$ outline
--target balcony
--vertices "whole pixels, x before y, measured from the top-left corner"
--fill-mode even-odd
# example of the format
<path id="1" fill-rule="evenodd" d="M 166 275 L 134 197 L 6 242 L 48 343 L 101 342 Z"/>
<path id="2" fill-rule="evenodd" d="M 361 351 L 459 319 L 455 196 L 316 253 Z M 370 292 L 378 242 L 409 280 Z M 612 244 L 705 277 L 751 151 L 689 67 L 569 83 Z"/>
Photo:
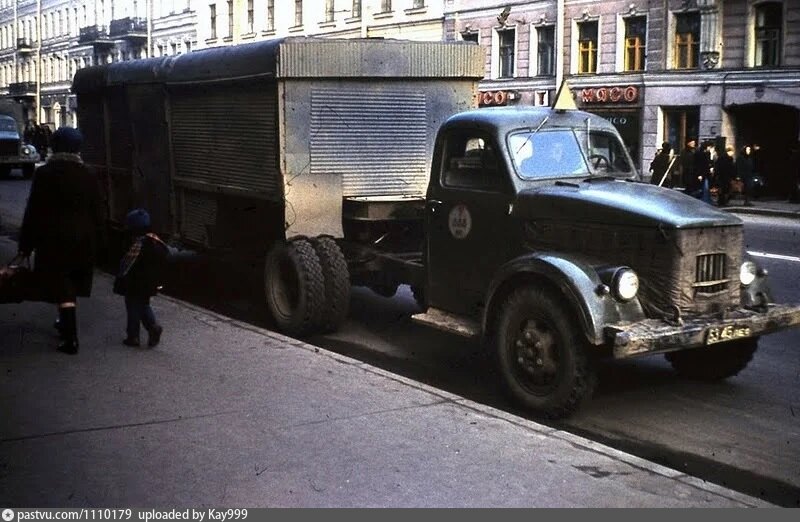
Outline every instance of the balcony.
<path id="1" fill-rule="evenodd" d="M 31 39 L 27 38 L 17 38 L 17 51 L 21 54 L 25 54 L 34 53 L 36 50 L 36 44 Z"/>
<path id="2" fill-rule="evenodd" d="M 18 99 L 36 96 L 37 84 L 36 82 L 18 82 L 14 83 L 10 83 L 8 88 L 10 97 Z"/>
<path id="3" fill-rule="evenodd" d="M 122 19 L 112 20 L 110 25 L 109 34 L 111 38 L 137 41 L 146 40 L 147 36 L 147 27 L 148 23 L 146 18 L 137 18 L 127 17 Z"/>
<path id="4" fill-rule="evenodd" d="M 105 26 L 92 25 L 90 26 L 80 28 L 78 42 L 80 44 L 90 44 L 96 47 L 110 47 L 114 45 L 114 41 L 110 39 Z"/>

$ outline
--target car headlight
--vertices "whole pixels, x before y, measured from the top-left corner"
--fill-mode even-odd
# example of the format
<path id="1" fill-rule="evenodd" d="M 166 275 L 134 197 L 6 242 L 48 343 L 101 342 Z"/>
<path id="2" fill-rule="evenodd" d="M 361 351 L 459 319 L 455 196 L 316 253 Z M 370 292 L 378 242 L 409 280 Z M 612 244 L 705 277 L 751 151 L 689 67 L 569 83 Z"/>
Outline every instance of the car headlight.
<path id="1" fill-rule="evenodd" d="M 639 279 L 635 271 L 629 268 L 621 268 L 614 273 L 611 287 L 615 297 L 620 300 L 624 301 L 628 301 L 636 297 L 639 287 Z"/>
<path id="2" fill-rule="evenodd" d="M 21 153 L 24 155 L 29 155 L 31 154 L 30 150 L 27 146 L 23 146 L 21 150 Z"/>
<path id="3" fill-rule="evenodd" d="M 745 286 L 749 286 L 756 279 L 758 270 L 754 262 L 746 261 L 742 263 L 740 270 L 740 280 L 741 284 Z"/>

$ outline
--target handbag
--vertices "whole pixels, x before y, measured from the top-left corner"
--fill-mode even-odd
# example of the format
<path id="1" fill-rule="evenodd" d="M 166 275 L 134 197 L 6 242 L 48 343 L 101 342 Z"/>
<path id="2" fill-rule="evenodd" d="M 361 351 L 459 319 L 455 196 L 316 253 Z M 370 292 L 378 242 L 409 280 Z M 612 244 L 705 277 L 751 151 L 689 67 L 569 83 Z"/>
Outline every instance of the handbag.
<path id="1" fill-rule="evenodd" d="M 27 257 L 15 256 L 6 266 L 0 267 L 0 303 L 19 303 L 26 300 L 34 300 L 37 294 L 34 276 L 30 266 L 30 259 Z"/>

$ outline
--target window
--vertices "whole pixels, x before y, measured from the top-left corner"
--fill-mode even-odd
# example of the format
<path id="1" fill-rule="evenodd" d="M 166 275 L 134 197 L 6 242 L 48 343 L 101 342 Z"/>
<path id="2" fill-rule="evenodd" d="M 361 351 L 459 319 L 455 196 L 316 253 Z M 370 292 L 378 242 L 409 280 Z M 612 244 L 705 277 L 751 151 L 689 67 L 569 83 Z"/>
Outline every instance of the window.
<path id="1" fill-rule="evenodd" d="M 500 168 L 496 153 L 489 140 L 470 133 L 454 133 L 446 139 L 444 156 L 442 166 L 442 184 L 447 187 L 476 190 L 501 190 L 505 185 L 502 172 Z"/>
<path id="2" fill-rule="evenodd" d="M 253 33 L 254 29 L 254 0 L 247 0 L 247 33 Z"/>
<path id="3" fill-rule="evenodd" d="M 361 16 L 361 0 L 353 0 L 352 7 L 352 11 L 351 16 L 354 18 L 360 18 Z"/>
<path id="4" fill-rule="evenodd" d="M 388 13 L 392 12 L 392 4 L 391 0 L 381 0 L 381 13 Z"/>
<path id="5" fill-rule="evenodd" d="M 227 0 L 228 14 L 228 31 L 227 35 L 232 38 L 234 31 L 234 9 L 233 0 Z"/>
<path id="6" fill-rule="evenodd" d="M 597 73 L 597 67 L 598 29 L 598 22 L 585 22 L 578 24 L 578 31 L 579 35 L 578 46 L 579 55 L 578 56 L 578 73 Z"/>
<path id="7" fill-rule="evenodd" d="M 274 0 L 267 0 L 266 11 L 266 30 L 270 31 L 274 30 L 275 25 L 274 8 Z"/>
<path id="8" fill-rule="evenodd" d="M 554 42 L 555 26 L 544 26 L 536 29 L 538 39 L 537 50 L 537 75 L 552 76 L 555 74 L 555 49 Z"/>
<path id="9" fill-rule="evenodd" d="M 514 73 L 515 47 L 515 29 L 498 31 L 499 71 L 499 78 L 509 78 L 513 77 Z"/>
<path id="10" fill-rule="evenodd" d="M 756 6 L 755 15 L 755 66 L 760 67 L 780 65 L 782 22 L 782 7 L 780 3 L 774 2 L 770 2 Z"/>
<path id="11" fill-rule="evenodd" d="M 519 132 L 509 136 L 508 142 L 513 162 L 519 175 L 524 179 L 530 179 L 554 177 L 569 175 L 588 175 L 589 171 L 584 160 L 575 134 L 569 130 L 559 130 L 555 131 L 533 131 Z"/>
<path id="12" fill-rule="evenodd" d="M 692 69 L 698 67 L 699 59 L 700 23 L 700 17 L 699 13 L 676 14 L 676 28 L 674 50 L 675 57 L 674 62 L 675 68 L 680 69 Z"/>
<path id="13" fill-rule="evenodd" d="M 643 71 L 645 63 L 646 35 L 646 30 L 647 20 L 645 16 L 633 17 L 625 19 L 625 49 L 624 54 L 625 58 L 624 67 L 624 71 Z"/>
<path id="14" fill-rule="evenodd" d="M 302 0 L 295 0 L 295 21 L 294 26 L 298 27 L 303 25 L 303 4 Z"/>
<path id="15" fill-rule="evenodd" d="M 210 38 L 214 39 L 217 38 L 217 22 L 216 5 L 212 4 L 209 6 L 210 12 Z"/>
<path id="16" fill-rule="evenodd" d="M 479 32 L 476 31 L 472 32 L 466 31 L 461 33 L 462 39 L 463 41 L 470 42 L 479 43 Z"/>
<path id="17" fill-rule="evenodd" d="M 325 22 L 334 22 L 334 0 L 326 0 L 325 5 L 325 14 L 324 18 Z"/>
<path id="18" fill-rule="evenodd" d="M 425 7 L 425 0 L 413 0 L 412 4 L 412 8 L 421 8 Z"/>
<path id="19" fill-rule="evenodd" d="M 189 40 L 185 40 L 184 43 L 185 49 L 187 53 L 191 52 L 192 48 L 192 42 Z"/>

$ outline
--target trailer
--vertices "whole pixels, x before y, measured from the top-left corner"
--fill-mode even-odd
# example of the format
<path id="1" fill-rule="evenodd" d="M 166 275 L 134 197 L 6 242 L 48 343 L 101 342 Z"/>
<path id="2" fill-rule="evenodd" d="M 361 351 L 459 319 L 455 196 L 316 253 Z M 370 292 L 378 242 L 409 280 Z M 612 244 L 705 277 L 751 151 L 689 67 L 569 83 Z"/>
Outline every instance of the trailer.
<path id="1" fill-rule="evenodd" d="M 117 63 L 81 69 L 75 76 L 72 89 L 77 95 L 78 124 L 85 137 L 83 160 L 97 173 L 107 193 L 109 225 L 119 229 L 128 210 L 142 206 L 150 211 L 155 231 L 192 249 L 227 253 L 248 264 L 263 263 L 266 301 L 280 329 L 295 336 L 336 329 L 347 313 L 350 284 L 368 285 L 386 295 L 416 274 L 403 268 L 409 259 L 422 257 L 422 211 L 436 130 L 449 116 L 477 106 L 477 84 L 484 72 L 483 52 L 475 44 L 371 39 L 330 39 L 294 37 L 204 50 L 176 56 Z M 387 278 L 384 262 L 374 262 L 385 251 L 387 262 L 402 267 Z"/>

